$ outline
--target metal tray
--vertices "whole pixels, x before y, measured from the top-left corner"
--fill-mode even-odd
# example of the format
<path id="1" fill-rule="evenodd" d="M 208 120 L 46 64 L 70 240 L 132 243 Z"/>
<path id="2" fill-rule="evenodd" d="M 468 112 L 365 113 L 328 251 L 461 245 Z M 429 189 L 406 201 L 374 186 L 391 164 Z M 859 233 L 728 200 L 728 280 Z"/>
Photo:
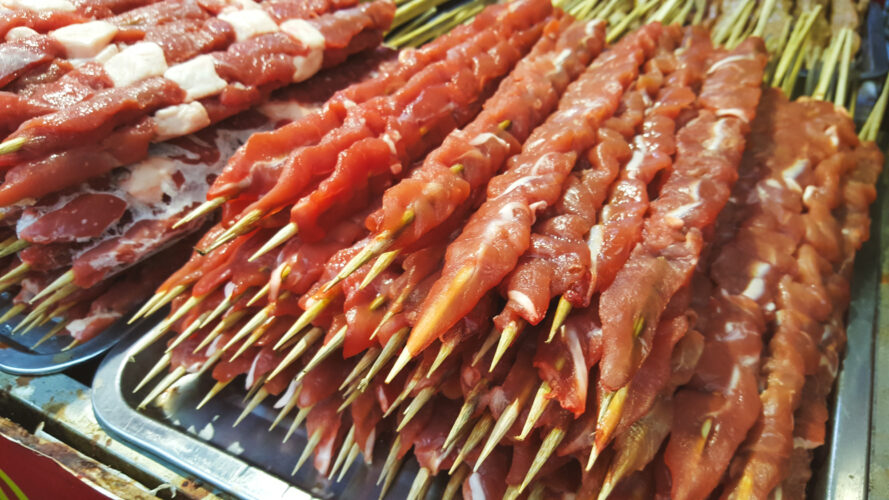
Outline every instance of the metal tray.
<path id="1" fill-rule="evenodd" d="M 270 432 L 266 432 L 276 412 L 268 405 L 262 405 L 232 430 L 231 424 L 244 407 L 243 389 L 228 387 L 199 411 L 193 408 L 212 383 L 207 376 L 190 380 L 176 388 L 175 394 L 159 406 L 137 412 L 136 407 L 148 388 L 135 395 L 131 391 L 162 352 L 162 344 L 158 343 L 132 358 L 133 343 L 146 329 L 145 325 L 131 329 L 119 346 L 109 353 L 97 372 L 93 383 L 92 402 L 97 421 L 112 435 L 202 479 L 237 497 L 262 499 L 275 498 L 299 499 L 316 498 L 377 499 L 380 490 L 374 484 L 383 458 L 376 456 L 371 467 L 357 462 L 342 483 L 332 483 L 316 475 L 308 464 L 291 477 L 290 471 L 306 442 L 304 427 L 297 431 L 286 444 L 281 442 L 289 421 Z M 886 466 L 870 463 L 872 423 L 874 433 L 889 426 L 889 422 L 871 416 L 871 396 L 875 373 L 873 352 L 878 308 L 881 298 L 889 300 L 889 295 L 879 287 L 881 235 L 881 213 L 889 215 L 888 176 L 884 174 L 879 199 L 873 210 L 873 236 L 856 257 L 852 299 L 848 323 L 848 342 L 837 384 L 828 431 L 830 436 L 814 475 L 811 496 L 817 499 L 863 500 L 868 498 L 869 466 Z M 387 498 L 405 498 L 417 468 L 416 462 L 407 461 Z M 440 496 L 442 484 L 435 484 L 432 499 Z M 375 447 L 379 453 L 386 448 L 383 441 Z M 883 265 L 889 266 L 888 252 Z M 877 494 L 871 498 L 886 498 Z"/>
<path id="2" fill-rule="evenodd" d="M 367 466 L 358 458 L 341 483 L 331 482 L 315 473 L 310 460 L 292 476 L 291 471 L 307 441 L 304 425 L 285 443 L 281 442 L 291 421 L 289 417 L 270 433 L 268 429 L 277 413 L 268 402 L 262 404 L 233 429 L 232 424 L 244 407 L 243 390 L 232 383 L 200 410 L 195 410 L 196 405 L 212 384 L 210 377 L 192 378 L 176 386 L 174 393 L 159 405 L 137 411 L 137 405 L 150 389 L 151 383 L 134 395 L 133 389 L 163 352 L 163 343 L 159 342 L 133 357 L 134 341 L 148 329 L 144 325 L 131 329 L 121 343 L 109 353 L 96 373 L 92 388 L 92 402 L 96 418 L 109 434 L 165 462 L 195 475 L 219 488 L 240 498 L 269 499 L 345 498 L 359 500 L 378 499 L 381 490 L 375 484 L 388 449 L 383 439 L 377 443 L 373 465 Z M 398 477 L 386 498 L 406 498 L 418 465 L 412 460 L 405 462 Z M 444 486 L 438 481 L 432 487 L 439 497 Z"/>
<path id="3" fill-rule="evenodd" d="M 21 319 L 0 324 L 0 370 L 17 375 L 46 375 L 61 372 L 73 366 L 94 358 L 106 352 L 118 342 L 127 328 L 125 317 L 93 338 L 68 350 L 62 351 L 72 341 L 71 337 L 55 335 L 35 349 L 31 348 L 56 324 L 56 320 L 34 329 L 23 335 L 11 333 Z M 11 306 L 7 299 L 6 304 L 0 307 L 0 314 L 5 313 Z"/>

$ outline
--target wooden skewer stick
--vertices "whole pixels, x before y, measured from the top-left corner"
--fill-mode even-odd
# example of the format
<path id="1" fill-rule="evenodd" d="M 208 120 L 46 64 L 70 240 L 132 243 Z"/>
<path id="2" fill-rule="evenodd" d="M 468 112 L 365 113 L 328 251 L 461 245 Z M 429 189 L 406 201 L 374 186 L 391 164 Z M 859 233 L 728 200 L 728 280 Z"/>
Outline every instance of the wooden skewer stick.
<path id="1" fill-rule="evenodd" d="M 31 347 L 32 350 L 35 349 L 54 336 L 60 332 L 69 324 L 69 320 L 66 319 L 61 321 L 57 324 L 51 329 L 33 345 Z"/>
<path id="2" fill-rule="evenodd" d="M 301 356 L 317 341 L 321 338 L 324 332 L 321 328 L 315 327 L 306 332 L 296 343 L 282 360 L 275 368 L 272 372 L 269 378 L 273 378 L 283 371 L 283 370 Z"/>
<path id="3" fill-rule="evenodd" d="M 348 455 L 336 480 L 337 482 L 341 482 L 344 477 L 351 467 L 361 450 L 359 445 L 356 443 L 351 446 Z"/>
<path id="4" fill-rule="evenodd" d="M 278 350 L 288 342 L 293 337 L 311 323 L 331 302 L 333 298 L 323 297 L 313 302 L 297 319 L 291 327 L 274 346 L 274 350 Z"/>
<path id="5" fill-rule="evenodd" d="M 143 409 L 161 394 L 186 374 L 186 367 L 179 366 L 162 379 L 138 405 L 137 409 Z"/>
<path id="6" fill-rule="evenodd" d="M 387 269 L 394 261 L 401 251 L 397 249 L 391 251 L 383 252 L 379 256 L 363 279 L 358 288 L 358 290 L 362 290 L 375 280 L 377 276 Z"/>
<path id="7" fill-rule="evenodd" d="M 172 226 L 174 230 L 189 222 L 212 212 L 217 208 L 224 204 L 227 200 L 223 197 L 217 197 L 219 198 L 214 198 L 203 203 L 184 216 Z"/>
<path id="8" fill-rule="evenodd" d="M 306 407 L 299 410 L 296 416 L 293 421 L 289 427 L 287 432 L 284 437 L 282 442 L 286 442 L 290 438 L 293 433 L 298 427 L 305 419 L 310 411 L 311 411 L 312 407 Z"/>
<path id="9" fill-rule="evenodd" d="M 264 388 L 260 388 L 253 396 L 250 401 L 245 407 L 241 413 L 232 425 L 232 427 L 235 427 L 261 403 L 269 394 Z"/>
<path id="10" fill-rule="evenodd" d="M 263 217 L 264 213 L 260 210 L 254 210 L 244 215 L 208 246 L 202 249 L 197 249 L 200 253 L 205 254 L 209 253 L 240 236 L 254 229 L 255 224 Z"/>
<path id="11" fill-rule="evenodd" d="M 149 371 L 147 375 L 140 381 L 132 391 L 134 393 L 138 392 L 146 384 L 169 366 L 171 360 L 171 356 L 169 353 L 165 353 Z"/>
<path id="12" fill-rule="evenodd" d="M 457 494 L 460 492 L 463 483 L 470 471 L 469 467 L 464 465 L 456 470 L 454 474 L 451 474 L 442 496 L 442 500 L 453 500 L 457 498 Z"/>
<path id="13" fill-rule="evenodd" d="M 332 466 L 328 472 L 327 478 L 331 479 L 335 476 L 336 472 L 345 461 L 346 457 L 354 444 L 354 440 L 355 428 L 352 426 L 343 441 Z"/>
<path id="14" fill-rule="evenodd" d="M 184 285 L 178 285 L 169 290 L 158 292 L 150 299 L 128 320 L 127 324 L 131 324 L 143 316 L 148 316 L 165 305 L 187 289 Z"/>
<path id="15" fill-rule="evenodd" d="M 384 365 L 388 362 L 398 349 L 402 347 L 406 339 L 409 329 L 405 327 L 392 335 L 385 345 L 367 373 L 358 384 L 358 391 L 363 392 L 367 388 L 370 382 L 382 369 Z"/>
<path id="16" fill-rule="evenodd" d="M 552 455 L 565 436 L 566 430 L 557 427 L 550 430 L 550 431 L 544 439 L 538 452 L 534 458 L 530 467 L 517 493 L 521 494 L 527 488 L 531 481 L 537 474 L 545 463 Z"/>
<path id="17" fill-rule="evenodd" d="M 562 296 L 559 300 L 553 319 L 549 334 L 546 342 L 550 343 L 559 329 L 564 323 L 572 309 L 572 306 L 570 302 Z"/>
<path id="18" fill-rule="evenodd" d="M 26 144 L 27 140 L 25 137 L 16 137 L 18 138 L 11 139 L 0 144 L 0 155 L 3 155 L 17 152 Z"/>
<path id="19" fill-rule="evenodd" d="M 230 379 L 224 382 L 216 382 L 198 404 L 196 408 L 198 411 L 227 386 L 230 384 L 233 379 Z"/>
<path id="20" fill-rule="evenodd" d="M 468 453 L 475 449 L 481 441 L 488 433 L 494 423 L 493 417 L 489 414 L 486 414 L 478 419 L 466 440 L 462 446 L 453 464 L 447 473 L 452 474 L 463 461 Z"/>
<path id="21" fill-rule="evenodd" d="M 520 325 L 516 322 L 512 321 L 504 328 L 499 337 L 497 346 L 489 368 L 489 372 L 493 371 L 508 349 L 512 345 L 522 329 L 524 325 Z"/>
<path id="22" fill-rule="evenodd" d="M 301 380 L 307 373 L 319 365 L 323 361 L 337 350 L 339 350 L 344 343 L 348 327 L 345 325 L 338 330 L 330 340 L 319 349 L 313 357 L 300 372 L 297 376 L 296 380 Z M 276 367 L 276 372 L 280 374 L 280 372 Z M 274 377 L 273 374 L 270 379 Z"/>
<path id="23" fill-rule="evenodd" d="M 264 243 L 262 247 L 253 254 L 248 260 L 248 262 L 252 262 L 260 257 L 289 240 L 298 234 L 299 230 L 297 223 L 290 222 L 284 226 L 268 240 Z"/>
<path id="24" fill-rule="evenodd" d="M 550 393 L 551 389 L 550 385 L 545 381 L 543 381 L 537 391 L 531 405 L 528 416 L 520 434 L 517 437 L 518 440 L 523 440 L 527 438 L 536 423 L 546 410 L 550 401 L 546 396 Z"/>
<path id="25" fill-rule="evenodd" d="M 312 454 L 320 442 L 323 434 L 321 429 L 317 429 L 309 438 L 308 442 L 291 473 L 292 476 L 299 470 Z"/>
<path id="26" fill-rule="evenodd" d="M 74 274 L 73 270 L 69 270 L 61 275 L 54 281 L 30 299 L 29 303 L 32 304 L 66 286 L 74 281 Z"/>
<path id="27" fill-rule="evenodd" d="M 422 389 L 406 408 L 403 413 L 403 417 L 395 430 L 399 432 L 406 426 L 435 394 L 436 388 L 431 386 Z"/>
<path id="28" fill-rule="evenodd" d="M 407 496 L 407 500 L 418 500 L 424 498 L 431 482 L 432 476 L 429 470 L 422 466 L 417 473 L 411 486 Z"/>

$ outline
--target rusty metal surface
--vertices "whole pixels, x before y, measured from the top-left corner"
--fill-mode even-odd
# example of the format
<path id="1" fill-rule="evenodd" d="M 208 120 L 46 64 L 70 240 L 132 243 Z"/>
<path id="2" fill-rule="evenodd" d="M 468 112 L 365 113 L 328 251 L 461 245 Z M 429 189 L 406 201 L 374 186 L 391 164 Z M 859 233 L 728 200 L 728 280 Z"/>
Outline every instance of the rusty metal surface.
<path id="1" fill-rule="evenodd" d="M 194 477 L 185 475 L 146 456 L 112 437 L 101 428 L 95 418 L 91 407 L 91 389 L 63 374 L 35 378 L 0 373 L 0 414 L 14 421 L 32 432 L 37 428 L 93 459 L 113 468 L 140 483 L 160 497 L 170 498 L 174 491 L 177 498 L 216 500 L 227 496 L 214 492 Z"/>

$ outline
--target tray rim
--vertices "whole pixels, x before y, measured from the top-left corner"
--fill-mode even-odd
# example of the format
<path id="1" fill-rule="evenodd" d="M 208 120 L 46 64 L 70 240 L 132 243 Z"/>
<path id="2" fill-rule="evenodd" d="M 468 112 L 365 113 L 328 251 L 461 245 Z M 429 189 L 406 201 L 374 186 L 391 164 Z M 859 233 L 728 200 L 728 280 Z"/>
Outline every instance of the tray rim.
<path id="1" fill-rule="evenodd" d="M 311 494 L 229 453 L 224 452 L 195 437 L 172 428 L 130 407 L 125 401 L 118 381 L 131 357 L 130 352 L 140 344 L 135 341 L 141 329 L 133 329 L 121 338 L 121 342 L 111 350 L 98 368 L 93 380 L 91 395 L 93 412 L 100 426 L 110 435 L 174 467 L 188 472 L 224 491 L 241 498 L 263 500 L 274 498 L 289 500 L 315 500 Z M 220 474 L 220 464 L 222 470 L 231 472 L 232 476 L 224 477 Z M 197 461 L 195 455 L 199 452 L 206 455 Z M 170 445 L 180 442 L 181 446 Z"/>

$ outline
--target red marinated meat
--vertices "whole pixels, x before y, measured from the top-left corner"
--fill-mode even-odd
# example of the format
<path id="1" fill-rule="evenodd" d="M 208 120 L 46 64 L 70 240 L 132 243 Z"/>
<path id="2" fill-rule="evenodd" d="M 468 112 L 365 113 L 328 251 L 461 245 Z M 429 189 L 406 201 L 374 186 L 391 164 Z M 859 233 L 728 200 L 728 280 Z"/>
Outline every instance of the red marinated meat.
<path id="1" fill-rule="evenodd" d="M 59 209 L 44 215 L 24 229 L 19 231 L 19 237 L 31 243 L 66 242 L 84 241 L 102 235 L 109 226 L 117 221 L 126 211 L 127 205 L 125 201 L 111 194 L 97 193 L 79 195 Z M 24 216 L 27 217 L 27 209 Z"/>
<path id="2" fill-rule="evenodd" d="M 64 49 L 57 41 L 47 36 L 36 36 L 10 42 L 0 43 L 0 88 L 4 87 L 30 69 L 64 55 Z"/>
<path id="3" fill-rule="evenodd" d="M 396 246 L 408 245 L 444 221 L 468 198 L 470 193 L 486 183 L 503 165 L 507 157 L 515 153 L 531 131 L 555 107 L 557 99 L 567 84 L 575 78 L 590 59 L 600 51 L 604 36 L 602 24 L 572 23 L 569 19 L 552 20 L 529 55 L 523 58 L 485 105 L 481 113 L 464 129 L 451 133 L 440 147 L 428 156 L 421 167 L 413 171 L 409 177 L 387 191 L 383 197 L 383 208 L 368 219 L 368 227 L 375 232 L 392 232 L 399 228 L 404 213 L 411 209 L 415 219 L 399 236 Z M 456 173 L 450 170 L 456 164 L 462 165 L 462 172 Z M 516 101 L 531 102 L 532 106 L 515 106 Z M 566 48 L 571 50 L 566 60 L 561 55 Z M 502 130 L 502 123 L 508 123 L 506 130 Z"/>
<path id="4" fill-rule="evenodd" d="M 614 113 L 625 87 L 634 79 L 646 53 L 651 51 L 660 29 L 659 24 L 652 24 L 626 37 L 611 50 L 601 55 L 581 77 L 571 85 L 560 103 L 559 110 L 532 133 L 520 154 L 511 158 L 506 171 L 488 183 L 488 199 L 466 224 L 461 235 L 449 246 L 442 275 L 424 302 L 420 317 L 409 338 L 407 348 L 411 354 L 416 354 L 430 344 L 471 309 L 482 295 L 495 286 L 515 265 L 519 257 L 530 244 L 530 231 L 536 212 L 558 200 L 563 182 L 573 167 L 579 153 L 589 147 L 596 137 L 591 124 L 599 123 Z"/>
<path id="5" fill-rule="evenodd" d="M 740 104 L 733 98 L 724 98 L 716 103 L 742 106 L 741 110 L 716 108 L 703 110 L 677 134 L 677 155 L 670 175 L 662 187 L 658 199 L 651 203 L 649 218 L 645 221 L 641 242 L 637 245 L 609 288 L 603 290 L 600 302 L 600 315 L 603 319 L 604 355 L 602 361 L 602 380 L 606 389 L 615 390 L 625 385 L 647 355 L 658 320 L 672 297 L 681 286 L 688 282 L 700 256 L 703 243 L 701 233 L 712 225 L 728 199 L 744 146 L 744 136 L 748 125 L 735 114 L 742 113 L 743 119 L 753 113 L 757 101 L 748 100 Z M 722 92 L 747 96 L 746 89 L 755 88 L 758 95 L 766 59 L 761 44 L 749 41 L 713 64 L 703 85 L 702 97 L 718 84 Z M 744 78 L 737 77 L 737 65 L 744 69 Z"/>

